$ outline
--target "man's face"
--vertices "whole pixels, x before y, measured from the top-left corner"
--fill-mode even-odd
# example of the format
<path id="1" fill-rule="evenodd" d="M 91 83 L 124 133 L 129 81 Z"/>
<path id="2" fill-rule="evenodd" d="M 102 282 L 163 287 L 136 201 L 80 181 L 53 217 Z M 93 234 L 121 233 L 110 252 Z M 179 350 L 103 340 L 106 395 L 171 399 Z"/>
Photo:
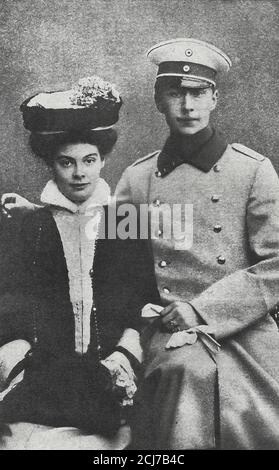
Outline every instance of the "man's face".
<path id="1" fill-rule="evenodd" d="M 165 89 L 161 90 L 156 102 L 158 110 L 165 115 L 166 121 L 172 133 L 183 135 L 194 135 L 208 125 L 210 114 L 215 108 L 217 103 L 217 90 L 213 91 L 212 88 L 188 88 L 180 86 L 170 86 Z"/>

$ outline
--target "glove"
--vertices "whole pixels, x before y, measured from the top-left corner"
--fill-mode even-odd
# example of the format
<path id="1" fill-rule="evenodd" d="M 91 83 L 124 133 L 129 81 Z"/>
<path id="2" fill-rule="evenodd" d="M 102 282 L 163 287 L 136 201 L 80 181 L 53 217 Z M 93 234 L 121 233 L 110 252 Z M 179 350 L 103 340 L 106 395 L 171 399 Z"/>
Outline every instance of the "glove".
<path id="1" fill-rule="evenodd" d="M 137 388 L 135 381 L 136 381 L 136 377 L 133 369 L 128 358 L 122 352 L 116 351 L 109 356 L 101 362 L 109 371 L 111 375 L 113 383 L 113 389 L 119 398 L 121 406 L 133 406 L 133 398 Z"/>

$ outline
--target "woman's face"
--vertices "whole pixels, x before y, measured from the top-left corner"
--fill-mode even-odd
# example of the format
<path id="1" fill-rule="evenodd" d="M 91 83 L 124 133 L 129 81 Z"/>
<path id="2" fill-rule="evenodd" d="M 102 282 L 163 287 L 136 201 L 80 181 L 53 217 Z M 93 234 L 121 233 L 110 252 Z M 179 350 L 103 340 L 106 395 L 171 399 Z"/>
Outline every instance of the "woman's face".
<path id="1" fill-rule="evenodd" d="M 74 143 L 61 145 L 55 155 L 53 163 L 54 178 L 60 191 L 69 199 L 75 203 L 80 204 L 86 201 L 93 193 L 100 175 L 101 170 L 104 165 L 104 163 L 101 159 L 99 151 L 97 146 L 89 143 Z"/>

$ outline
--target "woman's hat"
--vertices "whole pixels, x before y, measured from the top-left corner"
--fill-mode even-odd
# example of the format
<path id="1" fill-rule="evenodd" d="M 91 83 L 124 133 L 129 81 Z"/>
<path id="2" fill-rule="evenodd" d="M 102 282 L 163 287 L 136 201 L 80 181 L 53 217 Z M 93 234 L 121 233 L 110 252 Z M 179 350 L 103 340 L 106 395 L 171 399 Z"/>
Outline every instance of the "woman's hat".
<path id="1" fill-rule="evenodd" d="M 24 101 L 20 107 L 22 113 L 25 128 L 32 132 L 44 134 L 50 134 L 66 132 L 72 130 L 83 130 L 87 129 L 98 130 L 109 128 L 118 121 L 119 115 L 119 111 L 122 105 L 122 100 L 118 92 L 112 84 L 96 76 L 80 79 L 77 86 L 70 90 L 54 92 L 39 93 Z"/>

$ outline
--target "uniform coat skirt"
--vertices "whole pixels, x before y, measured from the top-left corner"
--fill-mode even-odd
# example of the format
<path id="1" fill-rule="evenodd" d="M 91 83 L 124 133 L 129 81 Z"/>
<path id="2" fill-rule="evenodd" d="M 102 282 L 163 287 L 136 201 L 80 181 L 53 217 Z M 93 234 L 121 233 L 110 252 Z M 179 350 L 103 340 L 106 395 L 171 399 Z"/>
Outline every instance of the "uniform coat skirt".
<path id="1" fill-rule="evenodd" d="M 144 382 L 136 406 L 136 415 L 134 425 L 134 447 L 145 449 L 279 449 L 279 362 L 273 358 L 279 353 L 279 338 L 276 325 L 269 316 L 253 328 L 221 343 L 221 349 L 213 355 L 199 338 L 196 343 L 171 350 L 164 349 L 171 334 L 160 331 L 155 325 L 147 327 L 143 335 L 143 346 L 147 352 Z"/>

